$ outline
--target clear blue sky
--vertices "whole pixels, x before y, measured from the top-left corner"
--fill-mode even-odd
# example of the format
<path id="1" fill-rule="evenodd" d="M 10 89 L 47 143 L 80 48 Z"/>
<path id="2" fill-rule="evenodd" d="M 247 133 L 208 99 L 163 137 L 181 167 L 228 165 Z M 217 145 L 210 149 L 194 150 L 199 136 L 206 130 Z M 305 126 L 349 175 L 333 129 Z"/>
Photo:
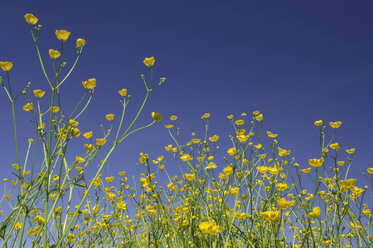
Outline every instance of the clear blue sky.
<path id="1" fill-rule="evenodd" d="M 145 93 L 140 74 L 149 75 L 142 61 L 144 57 L 154 56 L 156 60 L 154 69 L 156 78 L 167 77 L 166 83 L 152 94 L 138 125 L 149 122 L 151 111 L 161 112 L 167 120 L 171 114 L 178 115 L 182 131 L 182 139 L 188 140 L 192 131 L 202 136 L 201 114 L 211 112 L 211 135 L 217 134 L 222 136 L 220 144 L 224 151 L 229 147 L 227 133 L 233 129 L 226 117 L 229 113 L 237 116 L 243 112 L 250 113 L 255 110 L 263 111 L 265 129 L 279 134 L 278 139 L 281 147 L 292 150 L 292 154 L 302 167 L 306 167 L 308 159 L 319 157 L 319 133 L 313 122 L 322 118 L 326 124 L 330 121 L 343 121 L 337 139 L 343 150 L 354 147 L 356 151 L 350 175 L 355 178 L 361 178 L 361 172 L 373 166 L 372 154 L 373 90 L 373 1 L 250 1 L 246 0 L 228 1 L 187 1 L 169 0 L 143 1 L 5 1 L 1 4 L 0 17 L 1 28 L 0 51 L 0 61 L 12 61 L 14 65 L 11 74 L 14 91 L 21 90 L 28 81 L 32 82 L 31 89 L 47 89 L 47 83 L 43 78 L 29 30 L 23 15 L 32 12 L 43 26 L 39 43 L 44 57 L 48 61 L 48 48 L 60 49 L 54 34 L 55 29 L 67 29 L 72 33 L 65 47 L 65 59 L 70 66 L 75 54 L 75 39 L 85 38 L 87 43 L 77 67 L 62 89 L 63 98 L 66 108 L 73 107 L 84 91 L 80 82 L 93 77 L 97 78 L 97 86 L 93 101 L 85 115 L 79 120 L 81 130 L 99 132 L 99 124 L 107 124 L 104 118 L 106 113 L 114 113 L 118 118 L 120 111 L 118 89 L 127 88 L 132 97 L 128 118 L 133 117 Z M 151 159 L 165 153 L 164 146 L 172 142 L 164 126 L 168 121 L 163 122 L 131 137 L 113 155 L 109 162 L 112 176 L 124 168 L 129 175 L 137 174 L 136 163 L 140 152 L 151 153 Z M 16 161 L 13 137 L 10 104 L 2 89 L 0 95 L 1 130 L 0 157 L 2 176 L 10 175 L 10 165 Z M 21 98 L 17 103 L 18 109 L 17 118 L 24 153 L 27 139 L 32 136 L 30 123 L 31 115 L 20 110 L 26 101 Z M 170 167 L 175 166 L 171 160 L 165 163 Z M 366 181 L 358 183 L 361 188 Z"/>

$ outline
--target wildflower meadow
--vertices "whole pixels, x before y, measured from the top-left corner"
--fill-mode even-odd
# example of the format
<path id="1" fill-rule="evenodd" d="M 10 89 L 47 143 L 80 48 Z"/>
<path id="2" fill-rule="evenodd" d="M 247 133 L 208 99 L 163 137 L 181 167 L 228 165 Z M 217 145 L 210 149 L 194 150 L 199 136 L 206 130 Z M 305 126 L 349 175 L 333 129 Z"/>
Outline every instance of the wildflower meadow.
<path id="1" fill-rule="evenodd" d="M 42 28 L 37 17 L 27 12 L 24 18 L 31 31 L 30 40 L 35 46 L 35 62 L 39 62 L 45 83 L 42 89 L 33 88 L 33 84 L 26 84 L 21 92 L 14 90 L 12 79 L 13 62 L 0 59 L 2 96 L 8 98 L 12 116 L 3 120 L 13 122 L 14 140 L 10 142 L 16 151 L 13 163 L 5 166 L 13 171 L 10 178 L 3 178 L 4 190 L 0 198 L 0 248 L 27 247 L 59 248 L 64 247 L 209 247 L 213 248 L 244 247 L 262 248 L 273 247 L 373 247 L 373 225 L 371 200 L 373 183 L 373 168 L 364 168 L 362 172 L 367 181 L 361 181 L 349 176 L 354 159 L 355 147 L 342 147 L 337 141 L 338 131 L 344 124 L 337 120 L 316 120 L 313 124 L 319 133 L 319 156 L 310 158 L 307 165 L 299 165 L 295 155 L 275 138 L 279 135 L 266 129 L 264 114 L 259 109 L 253 112 L 227 116 L 226 122 L 231 123 L 230 144 L 222 143 L 219 133 L 210 133 L 210 126 L 214 124 L 212 115 L 220 113 L 206 113 L 202 115 L 203 135 L 199 136 L 194 133 L 189 137 L 181 136 L 182 124 L 176 115 L 166 116 L 154 111 L 148 118 L 148 123 L 138 119 L 152 92 L 167 87 L 166 78 L 153 68 L 157 58 L 149 56 L 143 59 L 144 72 L 139 78 L 139 83 L 144 84 L 145 96 L 142 103 L 133 119 L 125 124 L 126 109 L 131 107 L 131 97 L 126 88 L 121 88 L 110 97 L 117 98 L 122 111 L 118 113 L 108 113 L 101 133 L 94 133 L 79 123 L 89 106 L 99 80 L 87 77 L 81 84 L 82 97 L 71 112 L 66 112 L 61 103 L 61 94 L 69 94 L 62 89 L 77 66 L 79 58 L 84 55 L 86 40 L 82 38 L 72 41 L 69 30 L 55 30 L 55 38 L 60 45 L 60 50 L 48 49 L 49 57 L 42 56 L 47 48 L 39 46 Z M 142 172 L 137 175 L 129 175 L 125 169 L 116 175 L 105 169 L 112 152 L 121 150 L 121 143 L 127 142 L 127 137 L 154 125 L 161 125 L 168 130 L 170 138 L 165 142 L 164 155 L 158 156 L 141 152 L 138 156 L 138 167 Z M 76 42 L 75 62 L 71 66 L 63 63 L 62 56 L 72 56 L 70 51 L 64 51 L 64 45 L 70 42 Z M 20 140 L 17 135 L 22 125 L 32 125 L 34 129 L 28 140 Z M 32 123 L 16 123 L 19 115 L 28 115 Z M 80 150 L 68 149 L 72 142 L 79 143 Z M 45 63 L 53 64 L 53 72 L 46 71 Z M 17 103 L 22 98 L 28 102 L 21 107 Z M 27 150 L 19 149 L 21 144 L 28 143 Z M 88 170 L 94 173 L 93 177 L 85 175 Z M 47 95 L 51 101 L 45 101 Z"/>

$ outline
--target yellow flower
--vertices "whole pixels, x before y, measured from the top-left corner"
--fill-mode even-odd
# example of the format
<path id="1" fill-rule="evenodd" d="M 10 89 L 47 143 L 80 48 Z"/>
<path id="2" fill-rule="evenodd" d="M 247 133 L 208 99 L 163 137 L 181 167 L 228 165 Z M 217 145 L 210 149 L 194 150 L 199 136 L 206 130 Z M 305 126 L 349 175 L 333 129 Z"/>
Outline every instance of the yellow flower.
<path id="1" fill-rule="evenodd" d="M 110 183 L 111 181 L 112 183 L 115 178 L 113 177 L 105 177 L 105 180 Z"/>
<path id="2" fill-rule="evenodd" d="M 249 139 L 250 135 L 237 135 L 236 137 L 239 141 L 244 143 L 245 142 Z"/>
<path id="3" fill-rule="evenodd" d="M 112 121 L 114 118 L 114 114 L 107 114 L 105 117 L 107 120 Z"/>
<path id="4" fill-rule="evenodd" d="M 95 147 L 91 144 L 84 144 L 85 149 L 89 151 L 94 151 L 95 149 Z"/>
<path id="5" fill-rule="evenodd" d="M 230 195 L 235 196 L 237 196 L 239 193 L 239 187 L 230 187 L 229 191 Z"/>
<path id="6" fill-rule="evenodd" d="M 87 89 L 91 89 L 91 90 L 95 88 L 96 86 L 96 79 L 94 78 L 90 79 L 86 80 L 88 81 L 82 81 L 82 83 L 83 87 Z"/>
<path id="7" fill-rule="evenodd" d="M 368 167 L 367 172 L 372 175 L 373 175 L 373 167 L 369 168 Z"/>
<path id="8" fill-rule="evenodd" d="M 166 123 L 165 128 L 170 129 L 174 126 L 171 124 L 167 124 Z"/>
<path id="9" fill-rule="evenodd" d="M 194 159 L 188 154 L 185 154 L 180 157 L 184 162 L 189 161 Z"/>
<path id="10" fill-rule="evenodd" d="M 352 193 L 352 197 L 353 195 L 352 199 L 354 200 L 359 197 L 360 197 L 361 193 L 365 191 L 364 190 L 358 187 L 354 187 L 351 189 Z"/>
<path id="11" fill-rule="evenodd" d="M 170 118 L 171 121 L 176 121 L 178 117 L 174 115 L 173 114 Z"/>
<path id="12" fill-rule="evenodd" d="M 279 182 L 276 186 L 277 190 L 279 191 L 283 191 L 287 189 L 288 187 L 287 183 L 281 182 Z"/>
<path id="13" fill-rule="evenodd" d="M 96 139 L 96 145 L 100 147 L 102 146 L 106 143 L 106 139 L 104 138 L 100 139 Z"/>
<path id="14" fill-rule="evenodd" d="M 277 201 L 279 211 L 280 210 L 286 210 L 291 203 L 291 202 L 286 200 L 285 198 L 279 198 Z"/>
<path id="15" fill-rule="evenodd" d="M 65 30 L 56 30 L 55 32 L 57 39 L 63 41 L 61 42 L 65 42 L 69 37 L 71 33 Z"/>
<path id="16" fill-rule="evenodd" d="M 223 172 L 228 176 L 232 174 L 233 172 L 233 170 L 232 165 L 229 165 L 223 169 Z"/>
<path id="17" fill-rule="evenodd" d="M 154 112 L 153 111 L 151 115 L 153 119 L 153 120 L 157 122 L 161 121 L 163 118 L 163 117 L 160 113 Z"/>
<path id="18" fill-rule="evenodd" d="M 205 119 L 210 117 L 210 113 L 206 113 L 202 115 L 204 116 L 201 117 L 201 119 Z"/>
<path id="19" fill-rule="evenodd" d="M 284 157 L 285 156 L 290 155 L 291 151 L 292 150 L 286 150 L 279 147 L 278 148 L 278 152 L 280 157 Z"/>
<path id="20" fill-rule="evenodd" d="M 41 129 L 41 130 L 45 128 L 45 123 L 42 123 L 37 125 L 37 129 Z"/>
<path id="21" fill-rule="evenodd" d="M 209 137 L 210 142 L 211 141 L 212 142 L 216 142 L 219 138 L 219 136 L 215 135 L 211 137 Z"/>
<path id="22" fill-rule="evenodd" d="M 253 112 L 254 115 L 259 115 L 260 111 L 258 110 L 254 111 Z"/>
<path id="23" fill-rule="evenodd" d="M 69 119 L 69 124 L 73 127 L 77 127 L 79 124 L 80 123 L 72 119 Z"/>
<path id="24" fill-rule="evenodd" d="M 143 62 L 146 66 L 151 67 L 154 65 L 155 60 L 153 56 L 149 58 L 146 57 Z"/>
<path id="25" fill-rule="evenodd" d="M 345 163 L 345 161 L 337 161 L 337 163 L 339 166 L 343 166 Z"/>
<path id="26" fill-rule="evenodd" d="M 185 173 L 187 174 L 183 174 L 183 178 L 188 181 L 194 181 L 195 179 L 195 174 L 189 174 Z"/>
<path id="27" fill-rule="evenodd" d="M 122 89 L 117 92 L 123 97 L 127 95 L 127 89 L 123 89 L 125 88 Z"/>
<path id="28" fill-rule="evenodd" d="M 17 221 L 15 224 L 14 229 L 19 230 L 17 229 L 21 229 L 23 225 L 22 222 Z"/>
<path id="29" fill-rule="evenodd" d="M 79 156 L 78 157 L 77 155 L 75 160 L 77 164 L 79 164 L 85 162 L 85 159 Z"/>
<path id="30" fill-rule="evenodd" d="M 319 218 L 321 214 L 320 213 L 320 207 L 318 206 L 314 208 L 313 208 L 312 212 L 311 212 L 306 215 L 310 218 L 314 219 Z"/>
<path id="31" fill-rule="evenodd" d="M 17 169 L 18 171 L 19 167 L 19 164 L 12 164 L 12 166 L 11 164 L 12 168 Z"/>
<path id="32" fill-rule="evenodd" d="M 319 126 L 323 125 L 323 121 L 321 120 L 317 120 L 319 121 L 315 121 L 314 124 L 315 126 Z"/>
<path id="33" fill-rule="evenodd" d="M 212 221 L 210 222 L 202 222 L 199 224 L 199 228 L 202 233 L 213 235 L 218 234 L 220 231 L 220 226 L 215 224 L 216 223 Z"/>
<path id="34" fill-rule="evenodd" d="M 236 125 L 240 126 L 244 124 L 244 120 L 237 120 L 235 121 L 235 125 Z"/>
<path id="35" fill-rule="evenodd" d="M 365 216 L 370 217 L 371 216 L 371 212 L 370 209 L 366 209 L 362 210 L 362 212 Z"/>
<path id="36" fill-rule="evenodd" d="M 48 52 L 51 59 L 55 59 L 61 56 L 61 54 L 58 50 L 50 49 L 49 48 Z"/>
<path id="37" fill-rule="evenodd" d="M 347 192 L 348 190 L 353 188 L 353 186 L 354 188 L 357 181 L 357 179 L 349 179 L 347 180 L 342 180 L 338 181 L 338 183 L 341 187 L 341 191 L 343 192 Z"/>
<path id="38" fill-rule="evenodd" d="M 35 90 L 33 92 L 36 98 L 42 98 L 44 95 L 45 93 L 46 92 L 39 89 Z"/>
<path id="39" fill-rule="evenodd" d="M 280 218 L 280 211 L 264 211 L 266 212 L 261 212 L 261 216 L 265 218 L 268 222 L 275 222 L 279 220 Z"/>
<path id="40" fill-rule="evenodd" d="M 13 65 L 13 63 L 11 62 L 6 61 L 4 62 L 0 62 L 0 66 L 3 71 L 10 71 Z"/>
<path id="41" fill-rule="evenodd" d="M 336 143 L 330 144 L 330 148 L 331 148 L 335 150 L 339 149 L 340 147 L 339 148 L 339 144 L 337 141 Z"/>
<path id="42" fill-rule="evenodd" d="M 262 121 L 263 119 L 263 114 L 261 114 L 256 116 L 255 115 L 255 119 L 258 121 Z"/>
<path id="43" fill-rule="evenodd" d="M 329 122 L 330 126 L 335 129 L 339 128 L 341 126 L 342 122 L 340 121 L 336 121 L 338 122 Z"/>
<path id="44" fill-rule="evenodd" d="M 323 157 L 320 159 L 309 159 L 309 163 L 311 166 L 316 168 L 321 166 L 324 162 L 324 158 Z"/>
<path id="45" fill-rule="evenodd" d="M 84 47 L 86 43 L 86 41 L 84 39 L 80 38 L 78 38 L 76 42 L 76 46 L 79 47 Z"/>
<path id="46" fill-rule="evenodd" d="M 278 136 L 278 134 L 274 134 L 269 131 L 267 131 L 267 134 L 269 138 L 274 138 Z"/>
<path id="47" fill-rule="evenodd" d="M 229 148 L 227 152 L 230 156 L 234 156 L 237 152 L 235 147 L 231 147 L 233 148 Z"/>
<path id="48" fill-rule="evenodd" d="M 355 152 L 355 148 L 350 148 L 352 149 L 346 150 L 347 153 L 352 154 Z"/>
<path id="49" fill-rule="evenodd" d="M 215 163 L 211 162 L 210 162 L 207 164 L 209 165 L 204 168 L 207 169 L 213 169 L 217 168 L 217 165 Z"/>
<path id="50" fill-rule="evenodd" d="M 269 173 L 273 175 L 277 175 L 279 172 L 279 168 L 273 167 L 269 167 L 268 170 Z"/>
<path id="51" fill-rule="evenodd" d="M 26 22 L 29 24 L 34 25 L 38 22 L 38 18 L 36 18 L 33 14 L 27 13 L 26 13 L 24 17 Z"/>
<path id="52" fill-rule="evenodd" d="M 27 103 L 27 104 L 23 106 L 23 110 L 25 111 L 29 111 L 33 110 L 33 104 L 31 103 Z"/>
<path id="53" fill-rule="evenodd" d="M 260 173 L 265 174 L 267 172 L 268 168 L 267 166 L 258 166 L 257 169 Z"/>
<path id="54" fill-rule="evenodd" d="M 61 109 L 57 106 L 53 106 L 52 111 L 54 113 L 56 113 Z"/>
<path id="55" fill-rule="evenodd" d="M 91 138 L 92 136 L 92 131 L 88 132 L 87 132 L 82 135 L 87 139 Z"/>
<path id="56" fill-rule="evenodd" d="M 228 115 L 227 118 L 229 119 L 233 119 L 234 116 L 232 115 Z"/>
<path id="57" fill-rule="evenodd" d="M 79 129 L 77 128 L 72 128 L 70 132 L 73 137 L 79 137 L 81 133 Z"/>
<path id="58" fill-rule="evenodd" d="M 309 167 L 311 168 L 301 169 L 300 171 L 305 174 L 308 174 L 311 170 L 313 168 Z"/>

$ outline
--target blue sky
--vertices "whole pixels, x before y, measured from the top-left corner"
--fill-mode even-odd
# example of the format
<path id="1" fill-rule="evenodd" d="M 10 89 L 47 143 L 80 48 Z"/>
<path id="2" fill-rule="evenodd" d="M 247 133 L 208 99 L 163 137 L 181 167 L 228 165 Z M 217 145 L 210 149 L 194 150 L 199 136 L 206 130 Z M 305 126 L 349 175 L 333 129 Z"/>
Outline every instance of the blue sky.
<path id="1" fill-rule="evenodd" d="M 166 83 L 154 91 L 139 120 L 138 126 L 150 122 L 150 112 L 156 111 L 162 113 L 166 119 L 173 114 L 179 116 L 182 139 L 189 140 L 193 131 L 200 137 L 203 133 L 201 115 L 206 112 L 211 112 L 211 134 L 221 135 L 221 145 L 224 151 L 229 147 L 227 134 L 232 132 L 231 123 L 225 118 L 229 113 L 238 116 L 243 112 L 250 113 L 258 109 L 264 114 L 264 129 L 279 134 L 278 139 L 281 147 L 292 150 L 292 154 L 304 169 L 309 158 L 319 158 L 319 133 L 313 122 L 322 118 L 326 124 L 330 121 L 343 121 L 337 139 L 343 150 L 356 147 L 350 177 L 361 178 L 361 172 L 373 166 L 371 155 L 373 135 L 372 131 L 373 53 L 372 13 L 373 1 L 176 1 L 147 1 L 8 1 L 2 4 L 0 12 L 0 22 L 2 26 L 0 44 L 0 61 L 12 61 L 14 66 L 11 72 L 13 91 L 20 91 L 27 82 L 32 81 L 31 89 L 48 89 L 42 74 L 28 27 L 23 18 L 25 13 L 34 13 L 43 26 L 39 43 L 44 59 L 48 61 L 48 48 L 60 49 L 54 34 L 55 29 L 65 29 L 71 31 L 71 35 L 65 46 L 64 60 L 71 65 L 75 55 L 75 39 L 85 38 L 87 43 L 77 67 L 61 90 L 66 108 L 72 108 L 84 92 L 80 82 L 94 76 L 97 80 L 95 95 L 89 108 L 79 121 L 81 130 L 99 132 L 99 124 L 108 125 L 104 118 L 107 113 L 114 113 L 119 118 L 120 109 L 118 89 L 127 88 L 132 97 L 127 116 L 128 120 L 135 115 L 135 110 L 140 106 L 145 90 L 139 74 L 149 77 L 149 72 L 142 62 L 144 57 L 154 56 L 156 60 L 154 70 L 156 78 L 167 77 Z M 136 163 L 140 152 L 148 153 L 154 158 L 166 153 L 164 147 L 172 142 L 164 125 L 168 121 L 163 121 L 157 125 L 130 137 L 113 155 L 109 163 L 112 176 L 124 169 L 129 175 L 137 174 Z M 10 103 L 2 90 L 0 100 L 2 121 L 0 149 L 3 155 L 0 159 L 3 176 L 10 175 L 10 166 L 15 160 Z M 26 100 L 21 99 L 17 102 L 18 110 L 17 117 L 23 154 L 28 140 L 32 135 L 31 115 L 20 110 Z M 177 168 L 170 160 L 166 165 Z M 360 188 L 368 182 L 358 182 Z M 328 127 L 329 135 L 333 131 Z"/>

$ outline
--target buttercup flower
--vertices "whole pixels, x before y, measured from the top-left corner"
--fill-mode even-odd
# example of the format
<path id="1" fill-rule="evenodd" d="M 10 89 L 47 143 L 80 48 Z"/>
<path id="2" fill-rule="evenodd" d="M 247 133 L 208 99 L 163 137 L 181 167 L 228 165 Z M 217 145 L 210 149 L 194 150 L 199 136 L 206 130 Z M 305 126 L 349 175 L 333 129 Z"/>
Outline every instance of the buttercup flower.
<path id="1" fill-rule="evenodd" d="M 54 113 L 56 113 L 61 109 L 57 106 L 53 106 L 52 111 Z"/>
<path id="2" fill-rule="evenodd" d="M 255 119 L 258 121 L 262 121 L 263 119 L 263 114 L 261 114 L 256 116 L 255 115 Z"/>
<path id="3" fill-rule="evenodd" d="M 76 46 L 79 47 L 84 47 L 86 43 L 86 41 L 84 39 L 80 38 L 78 38 L 76 42 Z"/>
<path id="4" fill-rule="evenodd" d="M 72 119 L 71 120 L 70 118 L 69 123 L 72 127 L 77 127 L 79 124 L 80 123 Z"/>
<path id="5" fill-rule="evenodd" d="M 287 183 L 281 182 L 279 182 L 276 186 L 276 187 L 278 191 L 282 191 L 286 190 L 288 186 Z"/>
<path id="6" fill-rule="evenodd" d="M 82 135 L 87 139 L 91 138 L 92 136 L 92 131 L 88 132 L 87 132 Z"/>
<path id="7" fill-rule="evenodd" d="M 316 168 L 321 166 L 324 162 L 324 158 L 320 158 L 322 159 L 309 159 L 309 163 L 311 166 Z"/>
<path id="8" fill-rule="evenodd" d="M 265 218 L 268 222 L 275 222 L 279 220 L 280 218 L 280 211 L 264 211 L 266 212 L 261 212 L 261 216 Z"/>
<path id="9" fill-rule="evenodd" d="M 49 49 L 49 51 L 48 49 L 49 55 L 51 59 L 55 59 L 61 56 L 61 53 L 57 50 Z"/>
<path id="10" fill-rule="evenodd" d="M 122 89 L 117 92 L 123 97 L 127 95 L 127 89 L 123 89 L 125 88 Z"/>
<path id="11" fill-rule="evenodd" d="M 211 221 L 213 222 L 202 222 L 199 224 L 199 228 L 202 233 L 213 235 L 218 234 L 220 231 L 220 226 L 215 224 L 215 222 Z"/>
<path id="12" fill-rule="evenodd" d="M 335 129 L 339 128 L 341 126 L 342 122 L 340 121 L 336 121 L 338 122 L 329 122 L 330 126 Z"/>
<path id="13" fill-rule="evenodd" d="M 367 172 L 372 175 L 373 175 L 373 167 L 369 168 L 368 167 Z"/>
<path id="14" fill-rule="evenodd" d="M 341 190 L 342 192 L 346 192 L 350 189 L 354 188 L 357 181 L 357 179 L 351 179 L 353 178 L 345 180 L 341 180 L 337 183 L 341 186 Z"/>
<path id="15" fill-rule="evenodd" d="M 279 198 L 277 201 L 279 211 L 280 210 L 286 210 L 286 209 L 290 204 L 291 202 L 286 200 L 285 198 Z"/>
<path id="16" fill-rule="evenodd" d="M 314 124 L 315 126 L 319 126 L 323 125 L 323 121 L 321 120 L 317 120 L 319 121 L 315 121 Z"/>
<path id="17" fill-rule="evenodd" d="M 337 141 L 336 143 L 330 144 L 330 148 L 335 149 L 333 150 L 339 149 L 339 144 Z"/>
<path id="18" fill-rule="evenodd" d="M 161 121 L 163 118 L 163 117 L 160 113 L 154 112 L 153 111 L 151 115 L 153 119 L 153 120 L 157 122 Z"/>
<path id="19" fill-rule="evenodd" d="M 90 79 L 86 80 L 88 81 L 82 81 L 82 86 L 83 84 L 84 88 L 89 89 L 94 89 L 96 86 L 96 79 L 94 78 Z"/>
<path id="20" fill-rule="evenodd" d="M 96 139 L 96 145 L 101 147 L 102 146 L 106 143 L 106 139 L 104 138 L 100 139 Z"/>
<path id="21" fill-rule="evenodd" d="M 149 57 L 151 58 L 145 58 L 143 62 L 146 66 L 151 67 L 153 66 L 155 61 L 154 57 Z"/>
<path id="22" fill-rule="evenodd" d="M 183 175 L 183 178 L 188 181 L 194 181 L 195 179 L 195 174 L 187 174 L 187 173 Z"/>
<path id="23" fill-rule="evenodd" d="M 352 148 L 345 151 L 349 154 L 353 154 L 355 152 L 355 148 Z"/>
<path id="24" fill-rule="evenodd" d="M 26 22 L 29 24 L 34 25 L 38 22 L 38 18 L 36 18 L 33 14 L 27 13 L 26 13 L 24 17 Z"/>
<path id="25" fill-rule="evenodd" d="M 71 33 L 69 31 L 63 30 L 56 30 L 55 32 L 57 39 L 63 41 L 61 42 L 65 42 L 69 37 Z"/>
<path id="26" fill-rule="evenodd" d="M 319 218 L 321 214 L 320 213 L 320 207 L 318 206 L 314 208 L 313 207 L 313 211 L 307 214 L 308 217 L 314 219 L 318 218 L 318 216 Z"/>
<path id="27" fill-rule="evenodd" d="M 85 162 L 85 159 L 79 156 L 78 157 L 77 155 L 75 160 L 77 164 L 79 164 Z"/>
<path id="28" fill-rule="evenodd" d="M 27 104 L 23 106 L 23 110 L 28 112 L 29 111 L 33 110 L 33 104 L 31 103 L 27 103 Z"/>
<path id="29" fill-rule="evenodd" d="M 39 89 L 35 90 L 33 92 L 36 98 L 42 98 L 44 95 L 45 93 L 46 92 Z"/>
<path id="30" fill-rule="evenodd" d="M 279 135 L 277 134 L 273 134 L 272 132 L 268 131 L 267 130 L 267 134 L 269 138 L 275 138 Z"/>
<path id="31" fill-rule="evenodd" d="M 107 114 L 105 117 L 107 120 L 112 121 L 114 118 L 114 114 Z"/>
<path id="32" fill-rule="evenodd" d="M 231 147 L 233 148 L 229 148 L 227 152 L 230 156 L 232 156 L 236 154 L 237 152 L 235 147 Z"/>
<path id="33" fill-rule="evenodd" d="M 4 62 L 0 62 L 0 66 L 3 71 L 10 71 L 13 65 L 13 63 L 11 62 L 6 61 Z"/>
<path id="34" fill-rule="evenodd" d="M 211 141 L 212 142 L 216 142 L 219 138 L 219 136 L 215 135 L 211 137 L 209 137 L 210 142 Z"/>

